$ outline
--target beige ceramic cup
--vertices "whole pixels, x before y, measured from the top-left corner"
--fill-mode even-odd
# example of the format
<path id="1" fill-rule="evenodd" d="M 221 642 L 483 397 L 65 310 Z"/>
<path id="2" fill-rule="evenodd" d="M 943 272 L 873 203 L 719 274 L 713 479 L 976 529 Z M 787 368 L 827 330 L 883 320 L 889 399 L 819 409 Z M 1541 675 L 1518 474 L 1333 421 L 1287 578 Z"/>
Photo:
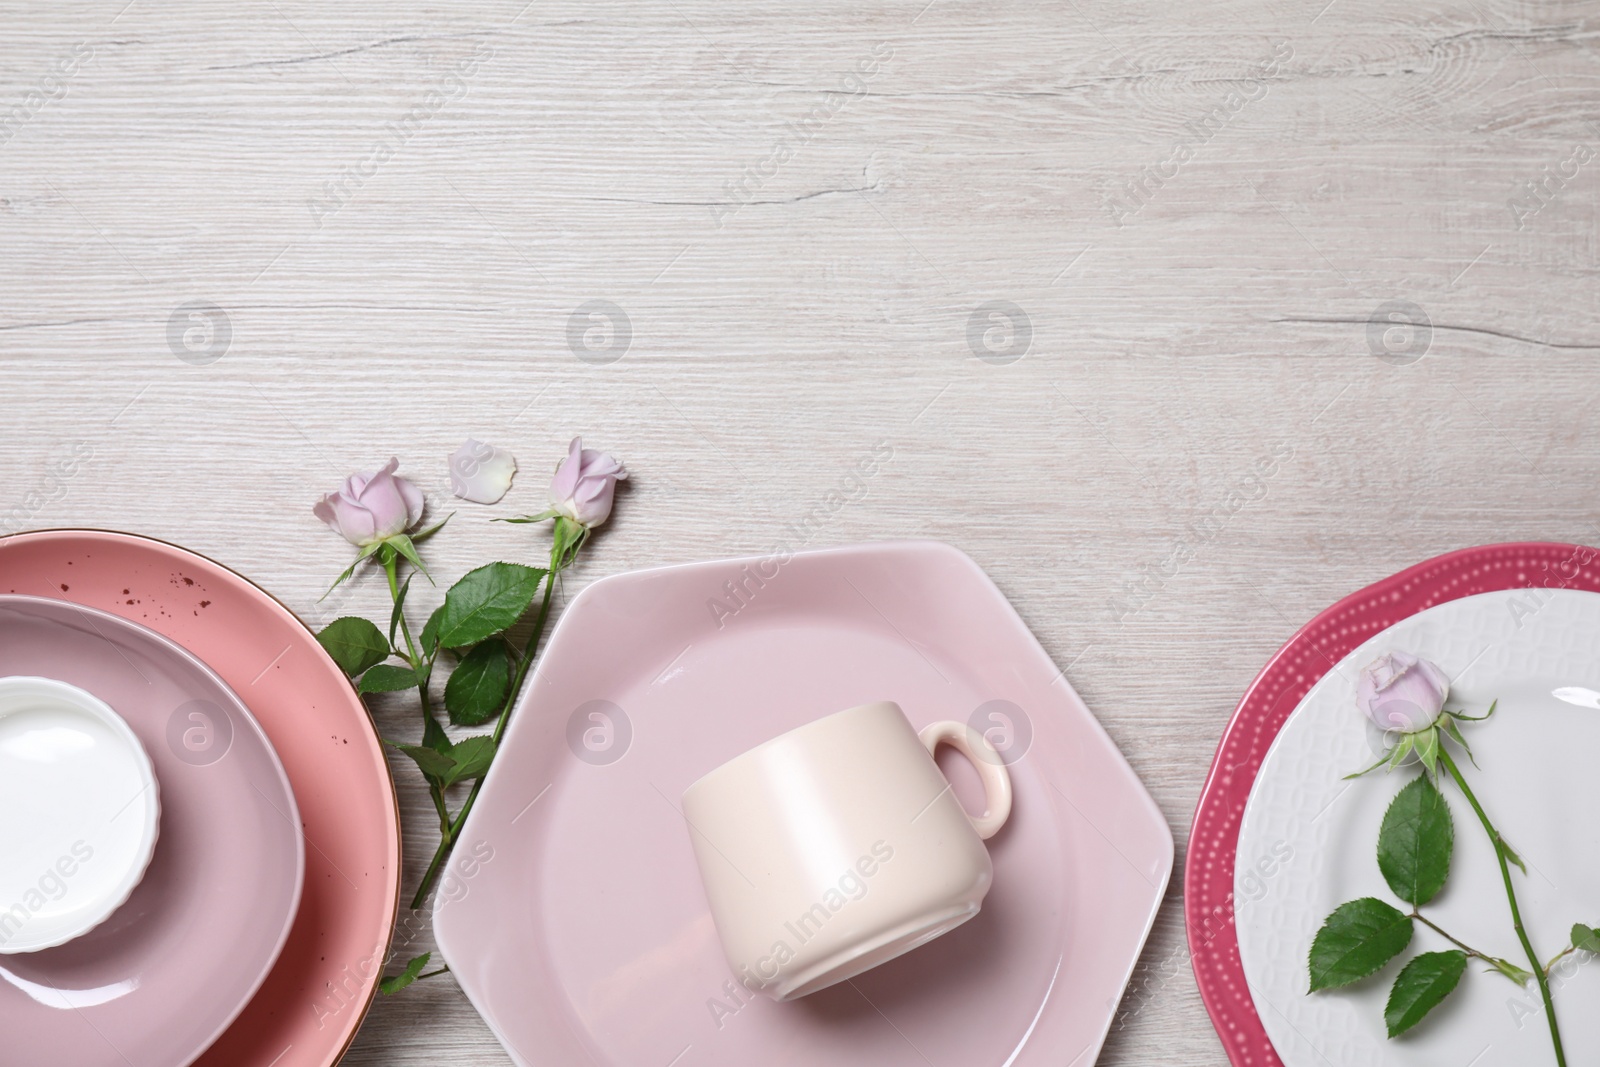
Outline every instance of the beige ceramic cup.
<path id="1" fill-rule="evenodd" d="M 683 794 L 683 807 L 718 934 L 739 982 L 783 1002 L 841 982 L 934 939 L 976 916 L 993 880 L 993 867 L 983 840 L 997 832 L 1009 816 L 1013 794 L 1006 766 L 991 744 L 963 722 L 938 722 L 917 733 L 892 701 L 855 707 L 802 726 L 744 753 L 699 779 Z M 984 784 L 987 809 L 982 816 L 969 817 L 931 755 L 938 744 L 950 744 L 972 760 Z"/>

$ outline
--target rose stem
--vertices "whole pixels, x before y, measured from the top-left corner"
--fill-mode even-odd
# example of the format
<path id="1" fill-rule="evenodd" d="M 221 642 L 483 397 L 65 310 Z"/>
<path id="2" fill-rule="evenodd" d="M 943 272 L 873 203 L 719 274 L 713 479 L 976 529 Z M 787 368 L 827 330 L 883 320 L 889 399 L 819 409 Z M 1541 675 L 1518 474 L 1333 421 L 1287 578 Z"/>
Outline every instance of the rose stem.
<path id="1" fill-rule="evenodd" d="M 1551 959 L 1545 966 L 1545 973 L 1549 974 L 1560 960 L 1576 951 L 1576 946 L 1569 946 Z"/>
<path id="2" fill-rule="evenodd" d="M 1435 931 L 1472 957 L 1478 958 L 1492 965 L 1500 965 L 1511 966 L 1508 961 L 1490 956 L 1471 947 L 1449 933 L 1414 908 L 1410 913 L 1410 917 L 1416 919 Z"/>
<path id="3" fill-rule="evenodd" d="M 1549 986 L 1548 977 L 1532 946 L 1522 921 L 1501 836 L 1493 825 L 1453 759 L 1441 743 L 1439 747 L 1440 758 L 1462 791 L 1488 835 L 1495 850 L 1516 932 L 1528 958 L 1538 984 L 1545 1009 L 1558 1067 L 1566 1067 L 1566 1060 Z"/>
<path id="4" fill-rule="evenodd" d="M 528 669 L 533 660 L 550 611 L 554 582 L 561 567 L 553 567 L 546 576 L 542 603 L 533 629 L 525 646 L 504 705 L 493 733 L 494 742 L 497 750 Z M 425 873 L 411 904 L 413 911 L 423 906 L 440 867 L 452 847 L 455 835 L 459 832 L 471 810 L 482 786 L 483 779 L 479 778 L 473 785 L 464 805 L 453 821 L 447 823 L 439 845 Z"/>
<path id="5" fill-rule="evenodd" d="M 421 707 L 426 720 L 434 729 L 438 730 L 437 721 L 433 716 L 428 690 L 428 676 L 422 671 L 422 661 L 408 628 L 403 611 L 399 618 L 400 629 L 409 652 L 408 658 L 418 679 L 418 690 Z M 392 600 L 398 603 L 400 594 L 397 573 L 398 566 L 397 553 L 389 550 L 383 552 L 382 560 Z M 430 793 L 440 820 L 441 833 L 448 836 L 450 832 L 450 820 L 443 793 L 435 780 L 429 777 L 428 781 Z"/>

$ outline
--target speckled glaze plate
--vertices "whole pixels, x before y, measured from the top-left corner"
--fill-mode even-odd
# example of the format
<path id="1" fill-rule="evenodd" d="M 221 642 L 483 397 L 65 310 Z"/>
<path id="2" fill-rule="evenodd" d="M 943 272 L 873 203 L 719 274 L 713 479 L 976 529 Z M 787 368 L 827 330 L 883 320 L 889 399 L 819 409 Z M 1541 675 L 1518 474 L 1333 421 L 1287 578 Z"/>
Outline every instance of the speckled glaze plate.
<path id="1" fill-rule="evenodd" d="M 1165 889 L 1173 859 L 1171 832 L 1130 767 L 998 590 L 969 558 L 947 545 L 915 541 L 670 567 L 605 578 L 586 588 L 567 608 L 514 719 L 436 899 L 435 934 L 458 981 L 517 1063 L 526 1067 L 749 1067 L 1081 1066 L 1095 1060 Z M 995 867 L 994 886 L 977 917 L 947 935 L 859 977 L 791 1003 L 778 1003 L 737 987 L 717 939 L 678 800 L 687 785 L 744 750 L 830 712 L 885 698 L 897 701 L 918 728 L 940 718 L 967 721 L 989 733 L 1009 763 L 1016 794 L 1011 820 L 988 843 Z M 982 804 L 976 771 L 954 754 L 940 762 L 969 811 Z"/>
<path id="2" fill-rule="evenodd" d="M 146 627 L 81 605 L 26 596 L 0 595 L 0 676 L 26 674 L 68 682 L 103 700 L 127 723 L 153 765 L 161 799 L 160 834 L 149 866 L 129 897 L 102 924 L 61 946 L 0 957 L 0 1028 L 6 1032 L 4 1062 L 22 1067 L 120 1067 L 128 1063 L 183 1067 L 201 1054 L 244 1007 L 271 969 L 288 935 L 301 895 L 304 859 L 295 800 L 283 768 L 250 711 L 217 676 L 182 648 Z M 0 939 L 28 935 L 31 917 L 73 904 L 76 883 L 106 849 L 107 832 L 79 825 L 53 849 L 70 863 L 55 862 L 22 877 L 32 885 L 18 900 L 0 901 Z M 116 811 L 106 822 L 130 816 Z"/>
<path id="3" fill-rule="evenodd" d="M 1221 740 L 1196 811 L 1185 869 L 1185 916 L 1192 963 L 1198 987 L 1224 1047 L 1235 1067 L 1281 1067 L 1282 1062 L 1259 1016 L 1244 974 L 1234 922 L 1236 863 L 1239 828 L 1254 781 L 1268 750 L 1288 717 L 1317 681 L 1355 648 L 1389 626 L 1435 605 L 1486 592 L 1516 589 L 1529 607 L 1538 604 L 1550 589 L 1600 590 L 1600 549 L 1564 543 L 1511 543 L 1464 549 L 1425 561 L 1346 597 L 1311 620 L 1276 653 L 1247 690 Z M 1264 877 L 1276 868 L 1272 857 L 1251 856 L 1247 861 Z"/>
<path id="4" fill-rule="evenodd" d="M 217 674 L 249 707 L 282 762 L 298 805 L 305 855 L 304 891 L 284 948 L 254 998 L 197 1062 L 202 1067 L 329 1067 L 344 1055 L 375 993 L 399 905 L 399 828 L 393 783 L 371 720 L 351 685 L 296 616 L 268 594 L 228 568 L 178 547 L 143 537 L 104 531 L 56 530 L 25 533 L 0 539 L 0 593 L 31 594 L 93 607 L 147 626 L 185 648 Z M 147 1009 L 179 1027 L 191 1004 L 175 1000 Z M 131 1067 L 172 1067 L 172 1061 L 139 1059 Z M 86 1028 L 91 1022 L 76 1012 L 73 1017 Z M 56 1058 L 54 1064 L 87 1062 Z"/>
<path id="5" fill-rule="evenodd" d="M 1434 931 L 1419 928 L 1408 951 L 1376 975 L 1345 990 L 1309 995 L 1306 962 L 1313 937 L 1327 915 L 1345 901 L 1371 896 L 1397 903 L 1378 870 L 1374 848 L 1385 810 L 1397 791 L 1419 773 L 1413 766 L 1348 782 L 1343 777 L 1372 763 L 1384 745 L 1355 705 L 1359 670 L 1386 651 L 1404 650 L 1433 661 L 1451 678 L 1452 705 L 1480 712 L 1498 700 L 1497 714 L 1487 722 L 1462 724 L 1477 764 L 1460 761 L 1481 803 L 1528 863 L 1529 875 L 1514 874 L 1524 924 L 1543 961 L 1567 945 L 1573 922 L 1593 922 L 1600 905 L 1600 783 L 1593 757 L 1600 747 L 1600 594 L 1570 590 L 1543 591 L 1536 606 L 1520 590 L 1484 593 L 1439 605 L 1404 619 L 1363 643 L 1313 686 L 1279 732 L 1256 778 L 1240 830 L 1235 895 L 1241 961 L 1260 1018 L 1286 1067 L 1534 1067 L 1555 1062 L 1538 995 L 1474 965 L 1450 998 L 1402 1039 L 1387 1040 L 1382 1013 L 1394 976 L 1411 955 L 1453 947 Z M 1442 786 L 1456 830 L 1449 881 L 1423 913 L 1468 944 L 1528 967 L 1513 930 L 1494 850 L 1458 787 Z M 1558 973 L 1553 992 L 1569 1064 L 1600 1064 L 1600 971 L 1575 961 L 1570 973 Z"/>

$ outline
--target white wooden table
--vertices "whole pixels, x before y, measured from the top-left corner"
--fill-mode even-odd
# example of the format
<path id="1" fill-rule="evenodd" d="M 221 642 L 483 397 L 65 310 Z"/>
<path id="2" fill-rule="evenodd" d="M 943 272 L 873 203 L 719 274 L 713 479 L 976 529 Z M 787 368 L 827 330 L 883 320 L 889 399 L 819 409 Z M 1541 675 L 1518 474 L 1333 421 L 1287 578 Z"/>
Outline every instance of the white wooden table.
<path id="1" fill-rule="evenodd" d="M 1103 0 L 824 0 L 811 4 L 545 0 L 455 4 L 99 1 L 69 8 L 9 0 L 0 11 L 0 398 L 0 525 L 119 527 L 181 542 L 245 571 L 310 618 L 349 550 L 310 517 L 310 503 L 347 473 L 399 455 L 404 471 L 443 493 L 446 454 L 470 434 L 513 448 L 525 470 L 506 503 L 461 517 L 432 548 L 446 576 L 494 556 L 538 559 L 542 535 L 480 520 L 539 508 L 545 472 L 575 432 L 625 458 L 634 477 L 612 524 L 568 585 L 647 564 L 765 550 L 839 485 L 857 458 L 885 439 L 894 457 L 836 510 L 812 544 L 917 536 L 957 543 L 993 575 L 1155 792 L 1180 841 L 1179 872 L 1101 1063 L 1225 1063 L 1197 995 L 1182 938 L 1181 847 L 1214 744 L 1241 691 L 1275 648 L 1323 605 L 1400 567 L 1457 546 L 1517 538 L 1600 542 L 1596 195 L 1600 188 L 1600 4 L 1485 0 L 1399 5 L 1372 0 L 1227 0 L 1199 5 Z M 489 1065 L 508 1061 L 452 982 L 437 979 L 375 1008 L 347 1063 Z M 412 885 L 433 841 L 416 775 L 400 767 Z M 384 593 L 370 580 L 354 590 L 353 607 L 379 613 Z M 88 448 L 93 460 L 61 479 L 61 456 Z"/>

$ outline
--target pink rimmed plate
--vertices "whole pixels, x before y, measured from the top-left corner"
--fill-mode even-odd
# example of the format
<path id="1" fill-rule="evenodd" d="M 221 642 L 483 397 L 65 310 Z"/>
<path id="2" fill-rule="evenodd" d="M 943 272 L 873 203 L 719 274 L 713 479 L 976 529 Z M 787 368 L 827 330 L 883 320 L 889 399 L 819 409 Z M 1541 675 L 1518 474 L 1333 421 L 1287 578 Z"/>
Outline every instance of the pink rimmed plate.
<path id="1" fill-rule="evenodd" d="M 88 932 L 59 946 L 0 957 L 0 1026 L 7 1032 L 5 1062 L 32 1066 L 116 1067 L 128 1063 L 182 1067 L 198 1057 L 246 1005 L 276 961 L 297 911 L 305 866 L 296 805 L 287 777 L 264 733 L 231 689 L 190 653 L 146 627 L 82 605 L 26 596 L 0 595 L 0 676 L 29 675 L 70 683 L 105 701 L 131 729 L 153 765 L 160 798 L 159 837 L 144 876 L 110 917 Z M 18 900 L 0 901 L 0 940 L 27 936 L 34 922 L 74 903 L 77 887 L 92 885 L 95 862 L 110 863 L 116 820 L 144 796 L 137 794 L 102 823 L 76 826 L 55 845 L 48 864 L 10 880 L 29 884 Z M 41 723 L 8 736 L 8 744 L 32 764 L 51 762 L 63 732 Z"/>
<path id="2" fill-rule="evenodd" d="M 1196 811 L 1185 872 L 1185 914 L 1193 968 L 1202 997 L 1230 1059 L 1238 1067 L 1282 1067 L 1283 1062 L 1268 1037 L 1247 984 L 1234 923 L 1237 848 L 1241 822 L 1260 767 L 1284 723 L 1317 682 L 1363 642 L 1400 621 L 1436 605 L 1487 592 L 1519 589 L 1527 610 L 1535 611 L 1548 599 L 1545 589 L 1600 590 L 1600 549 L 1562 543 L 1510 543 L 1459 550 L 1425 561 L 1350 595 L 1313 618 L 1278 651 L 1248 688 L 1223 736 Z M 1272 856 L 1251 855 L 1249 862 L 1266 864 L 1261 877 L 1270 877 Z"/>
<path id="3" fill-rule="evenodd" d="M 48 530 L 0 538 L 0 593 L 26 593 L 97 607 L 149 627 L 178 643 L 208 665 L 248 706 L 274 747 L 294 790 L 305 848 L 306 870 L 300 906 L 280 956 L 253 999 L 197 1063 L 204 1067 L 331 1067 L 346 1051 L 376 991 L 398 908 L 399 832 L 395 793 L 380 742 L 361 700 L 306 627 L 276 599 L 228 568 L 184 549 L 152 539 L 109 531 Z M 160 1008 L 160 1018 L 178 1019 L 187 1006 L 177 1002 Z M 169 1067 L 164 1063 L 139 1063 L 136 1067 Z"/>
<path id="4" fill-rule="evenodd" d="M 566 610 L 509 730 L 435 902 L 436 937 L 459 982 L 517 1063 L 529 1067 L 637 1064 L 918 1067 L 988 1063 L 1021 1067 L 1093 1062 L 1165 890 L 1173 859 L 1172 837 L 1157 808 L 1122 756 L 995 586 L 969 558 L 947 545 L 913 541 L 668 567 L 605 578 L 586 588 Z M 939 718 L 966 720 L 989 734 L 1008 760 L 1017 793 L 1011 821 L 989 844 L 997 870 L 980 915 L 949 935 L 839 986 L 785 1005 L 746 993 L 735 984 L 717 941 L 677 798 L 699 776 L 761 742 L 832 711 L 882 699 L 896 700 L 918 728 Z M 982 802 L 975 771 L 955 757 L 941 762 L 969 810 Z"/>

